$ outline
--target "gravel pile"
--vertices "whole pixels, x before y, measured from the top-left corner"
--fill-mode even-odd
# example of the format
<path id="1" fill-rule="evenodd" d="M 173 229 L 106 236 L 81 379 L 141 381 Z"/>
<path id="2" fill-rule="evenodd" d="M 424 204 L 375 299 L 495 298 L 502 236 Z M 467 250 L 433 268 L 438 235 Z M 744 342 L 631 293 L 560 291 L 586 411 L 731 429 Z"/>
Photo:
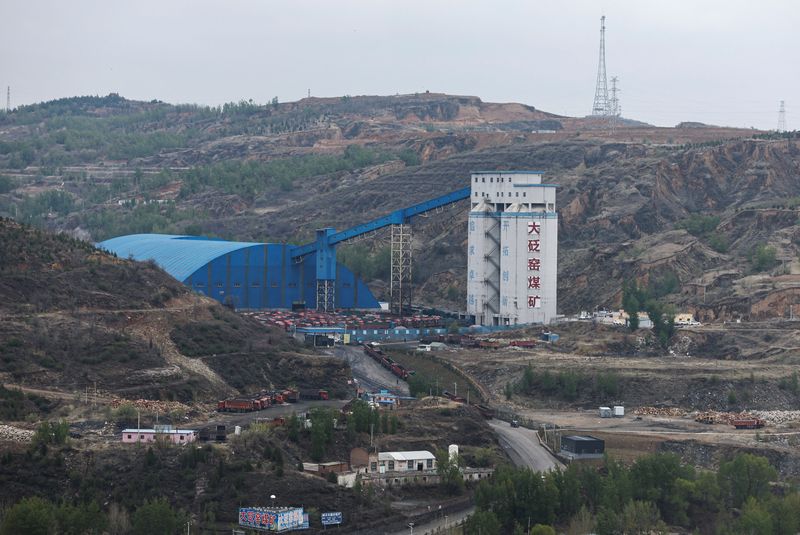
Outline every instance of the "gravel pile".
<path id="1" fill-rule="evenodd" d="M 0 424 L 0 440 L 6 441 L 23 442 L 30 442 L 34 434 L 34 431 L 19 428 L 7 425 Z"/>
<path id="2" fill-rule="evenodd" d="M 766 421 L 775 424 L 786 424 L 800 421 L 800 411 L 780 410 L 769 411 L 765 410 L 766 411 L 750 411 L 753 415 Z"/>

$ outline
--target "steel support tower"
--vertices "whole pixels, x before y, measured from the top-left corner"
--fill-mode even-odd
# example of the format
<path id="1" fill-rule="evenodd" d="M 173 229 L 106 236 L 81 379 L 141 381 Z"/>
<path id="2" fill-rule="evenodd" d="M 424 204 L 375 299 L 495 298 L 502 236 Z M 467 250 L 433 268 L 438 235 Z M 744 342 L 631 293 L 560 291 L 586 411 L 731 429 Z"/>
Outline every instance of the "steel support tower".
<path id="1" fill-rule="evenodd" d="M 615 131 L 619 121 L 619 117 L 621 116 L 621 108 L 617 94 L 620 91 L 617 86 L 618 77 L 614 76 L 611 79 L 611 96 L 609 100 L 608 112 L 611 131 Z"/>
<path id="2" fill-rule="evenodd" d="M 317 310 L 326 311 L 326 312 L 335 310 L 335 280 L 319 279 L 317 281 L 317 289 L 316 298 Z"/>
<path id="3" fill-rule="evenodd" d="M 785 107 L 785 103 L 782 99 L 780 102 L 779 111 L 778 123 L 777 128 L 777 132 L 785 132 L 786 130 Z"/>
<path id="4" fill-rule="evenodd" d="M 410 224 L 392 224 L 391 229 L 391 264 L 390 287 L 390 308 L 393 313 L 402 316 L 405 311 L 411 308 L 412 286 L 412 233 Z"/>
<path id="5" fill-rule="evenodd" d="M 608 92 L 606 71 L 605 58 L 605 16 L 601 16 L 601 34 L 599 56 L 599 61 L 595 95 L 592 110 L 592 116 L 604 116 L 608 115 Z"/>

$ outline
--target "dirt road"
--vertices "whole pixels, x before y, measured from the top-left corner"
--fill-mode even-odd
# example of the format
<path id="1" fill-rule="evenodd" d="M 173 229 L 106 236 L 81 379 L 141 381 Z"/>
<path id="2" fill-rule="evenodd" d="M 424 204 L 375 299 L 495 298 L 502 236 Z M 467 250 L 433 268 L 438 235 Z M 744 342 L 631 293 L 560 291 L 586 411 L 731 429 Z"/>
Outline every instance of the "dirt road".
<path id="1" fill-rule="evenodd" d="M 386 389 L 398 394 L 408 396 L 409 392 L 407 383 L 399 379 L 364 353 L 362 348 L 358 346 L 350 346 L 341 345 L 333 347 L 332 354 L 347 361 L 351 368 L 354 377 L 357 381 L 359 386 L 371 391 Z"/>
<path id="2" fill-rule="evenodd" d="M 207 426 L 223 424 L 231 427 L 237 425 L 244 427 L 248 425 L 256 419 L 271 419 L 277 417 L 287 417 L 294 413 L 298 414 L 306 412 L 315 407 L 326 407 L 338 410 L 348 402 L 344 400 L 331 400 L 327 401 L 313 400 L 302 400 L 295 403 L 276 405 L 264 410 L 244 413 L 217 413 L 207 422 L 202 425 Z"/>
<path id="3" fill-rule="evenodd" d="M 499 438 L 500 443 L 515 465 L 528 467 L 535 471 L 548 471 L 557 468 L 564 468 L 563 464 L 553 457 L 539 442 L 535 431 L 522 427 L 512 428 L 508 423 L 498 420 L 492 420 L 488 422 Z"/>

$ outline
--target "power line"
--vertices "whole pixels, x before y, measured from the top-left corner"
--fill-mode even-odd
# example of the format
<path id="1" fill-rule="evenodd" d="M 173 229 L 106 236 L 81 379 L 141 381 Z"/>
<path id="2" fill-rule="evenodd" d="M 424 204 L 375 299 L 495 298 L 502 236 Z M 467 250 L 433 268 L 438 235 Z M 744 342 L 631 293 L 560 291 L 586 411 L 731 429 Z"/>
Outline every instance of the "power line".
<path id="1" fill-rule="evenodd" d="M 777 132 L 785 132 L 786 130 L 785 108 L 785 104 L 784 100 L 781 100 L 780 103 L 778 117 L 778 121 Z"/>
<path id="2" fill-rule="evenodd" d="M 605 59 L 605 15 L 601 16 L 601 34 L 599 54 L 599 60 L 597 77 L 596 88 L 592 111 L 592 116 L 604 116 L 608 115 L 608 92 Z"/>

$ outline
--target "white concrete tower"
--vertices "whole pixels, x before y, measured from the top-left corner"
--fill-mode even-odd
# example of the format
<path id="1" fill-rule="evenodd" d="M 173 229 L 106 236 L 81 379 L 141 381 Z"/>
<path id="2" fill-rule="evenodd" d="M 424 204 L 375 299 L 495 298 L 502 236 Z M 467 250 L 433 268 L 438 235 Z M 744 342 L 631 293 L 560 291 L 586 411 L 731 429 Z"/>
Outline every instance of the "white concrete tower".
<path id="1" fill-rule="evenodd" d="M 477 324 L 494 326 L 536 323 L 548 324 L 557 314 L 557 240 L 558 218 L 555 205 L 556 185 L 542 183 L 542 171 L 483 171 L 473 173 L 471 179 L 471 210 L 469 216 L 467 310 Z"/>

